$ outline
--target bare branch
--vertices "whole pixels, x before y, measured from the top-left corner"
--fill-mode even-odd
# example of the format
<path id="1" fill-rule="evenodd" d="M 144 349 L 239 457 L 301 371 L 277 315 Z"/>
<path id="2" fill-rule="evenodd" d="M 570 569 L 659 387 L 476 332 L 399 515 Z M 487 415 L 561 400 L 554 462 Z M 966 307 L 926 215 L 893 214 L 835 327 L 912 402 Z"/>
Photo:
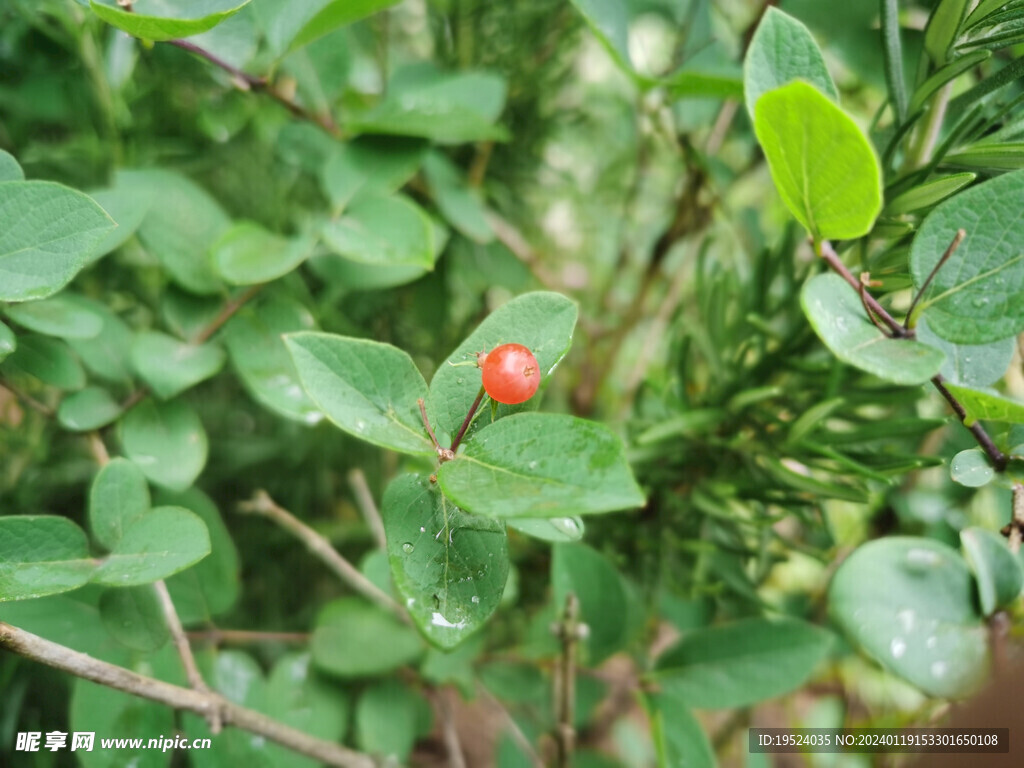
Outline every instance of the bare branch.
<path id="1" fill-rule="evenodd" d="M 386 534 L 381 516 L 368 485 L 365 474 L 360 468 L 354 468 L 348 475 L 348 481 L 359 509 L 371 530 L 380 549 L 386 550 Z"/>

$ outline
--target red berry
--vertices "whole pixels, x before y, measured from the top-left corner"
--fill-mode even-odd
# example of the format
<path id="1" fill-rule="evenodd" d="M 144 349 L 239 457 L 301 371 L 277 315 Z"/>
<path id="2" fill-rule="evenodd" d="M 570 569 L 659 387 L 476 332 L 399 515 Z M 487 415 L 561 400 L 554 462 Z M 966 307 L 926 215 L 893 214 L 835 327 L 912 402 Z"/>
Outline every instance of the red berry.
<path id="1" fill-rule="evenodd" d="M 527 347 L 519 344 L 511 343 L 498 346 L 485 356 L 480 364 L 484 389 L 493 400 L 507 404 L 517 404 L 526 401 L 536 393 L 540 383 L 540 370 L 536 359 Z"/>

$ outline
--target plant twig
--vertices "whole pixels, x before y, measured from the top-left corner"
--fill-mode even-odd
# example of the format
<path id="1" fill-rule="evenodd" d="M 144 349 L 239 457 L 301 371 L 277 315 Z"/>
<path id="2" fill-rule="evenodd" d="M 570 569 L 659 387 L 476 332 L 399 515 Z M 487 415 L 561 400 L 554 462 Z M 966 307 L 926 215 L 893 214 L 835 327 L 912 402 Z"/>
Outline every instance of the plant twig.
<path id="1" fill-rule="evenodd" d="M 448 690 L 439 690 L 437 700 L 441 723 L 443 737 L 447 751 L 449 768 L 466 768 L 466 763 L 455 724 L 454 713 Z"/>
<path id="2" fill-rule="evenodd" d="M 352 491 L 359 509 L 371 530 L 380 549 L 386 550 L 386 534 L 381 516 L 368 485 L 365 474 L 359 467 L 349 471 L 348 478 L 349 486 Z"/>
<path id="3" fill-rule="evenodd" d="M 561 643 L 562 649 L 554 675 L 554 701 L 556 720 L 555 740 L 557 748 L 556 767 L 561 768 L 570 768 L 576 740 L 575 722 L 575 685 L 577 646 L 580 639 L 585 636 L 586 628 L 579 620 L 579 601 L 575 593 L 569 593 L 566 598 L 562 620 L 554 628 Z"/>
<path id="4" fill-rule="evenodd" d="M 53 408 L 43 403 L 24 392 L 5 379 L 0 381 L 0 386 L 7 390 L 17 399 L 32 409 L 45 416 L 50 417 L 54 416 L 56 412 Z"/>
<path id="5" fill-rule="evenodd" d="M 477 690 L 501 716 L 507 731 L 534 768 L 545 768 L 543 761 L 531 742 L 526 736 L 506 707 L 486 688 L 478 682 Z"/>
<path id="6" fill-rule="evenodd" d="M 1010 550 L 1015 554 L 1019 553 L 1024 536 L 1024 486 L 1020 483 L 1015 483 L 1013 489 L 1013 510 L 1011 522 L 1008 527 L 1009 545 Z"/>
<path id="7" fill-rule="evenodd" d="M 443 449 L 442 449 L 430 424 L 425 407 L 425 402 L 423 398 L 418 398 L 417 403 L 420 411 L 422 422 L 427 432 L 436 451 L 440 454 Z"/>
<path id="8" fill-rule="evenodd" d="M 18 655 L 84 679 L 180 710 L 190 711 L 206 718 L 212 710 L 218 711 L 222 722 L 264 737 L 294 751 L 337 768 L 375 768 L 375 763 L 369 756 L 353 751 L 334 743 L 318 739 L 281 723 L 263 714 L 230 702 L 219 694 L 181 687 L 102 661 L 35 635 L 12 625 L 0 622 L 0 647 Z"/>
<path id="9" fill-rule="evenodd" d="M 259 292 L 264 284 L 257 284 L 249 287 L 228 300 L 217 316 L 212 319 L 192 340 L 192 344 L 199 345 L 204 343 L 211 337 L 252 298 Z"/>
<path id="10" fill-rule="evenodd" d="M 354 590 L 379 606 L 392 613 L 404 622 L 409 622 L 408 614 L 400 605 L 368 579 L 346 559 L 333 548 L 328 540 L 301 521 L 288 511 L 281 507 L 263 490 L 258 490 L 250 501 L 240 503 L 238 508 L 241 512 L 259 514 L 268 518 L 295 536 L 316 556 L 325 564 L 344 582 Z"/>
<path id="11" fill-rule="evenodd" d="M 912 300 L 910 307 L 907 311 L 904 323 L 904 328 L 910 329 L 915 308 L 938 273 L 941 268 L 949 259 L 959 246 L 966 235 L 966 231 L 961 227 L 957 231 L 952 241 L 942 256 L 935 265 Z"/>
<path id="12" fill-rule="evenodd" d="M 217 628 L 208 630 L 196 631 L 186 631 L 185 635 L 191 641 L 210 643 L 215 645 L 224 644 L 251 644 L 267 642 L 296 643 L 300 644 L 309 642 L 311 635 L 307 633 L 297 632 L 267 632 L 243 630 L 226 630 Z"/>
<path id="13" fill-rule="evenodd" d="M 453 454 L 457 450 L 471 423 L 482 401 L 485 394 L 485 390 L 482 385 L 464 420 L 456 436 L 453 441 L 450 449 Z"/>

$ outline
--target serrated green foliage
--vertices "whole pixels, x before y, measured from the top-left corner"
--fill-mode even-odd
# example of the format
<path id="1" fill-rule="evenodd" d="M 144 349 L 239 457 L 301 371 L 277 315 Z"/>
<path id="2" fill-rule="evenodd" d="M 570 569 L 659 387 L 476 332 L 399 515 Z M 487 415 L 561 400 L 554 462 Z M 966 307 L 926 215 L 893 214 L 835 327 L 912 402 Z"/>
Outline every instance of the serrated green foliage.
<path id="1" fill-rule="evenodd" d="M 57 516 L 0 516 L 0 602 L 33 598 L 68 591 L 81 586 L 88 582 L 95 566 L 89 555 L 87 542 L 83 531 L 69 519 Z"/>
<path id="2" fill-rule="evenodd" d="M 943 697 L 964 697 L 977 689 L 986 676 L 989 664 L 986 628 L 976 608 L 975 584 L 963 559 L 952 548 L 930 539 L 894 536 L 863 544 L 842 564 L 833 579 L 829 593 L 829 615 L 863 651 L 887 669 L 932 695 Z"/>
<path id="3" fill-rule="evenodd" d="M 408 198 L 402 195 L 379 196 L 365 195 L 356 199 L 345 211 L 341 218 L 326 223 L 321 232 L 324 243 L 335 253 L 354 262 L 380 266 L 410 265 L 428 269 L 433 266 L 435 254 L 432 225 L 427 214 Z"/>
<path id="4" fill-rule="evenodd" d="M 918 384 L 926 382 L 938 373 L 945 360 L 944 352 L 919 342 L 890 338 L 868 320 L 867 313 L 857 293 L 838 275 L 826 273 L 814 277 L 805 284 L 801 294 L 801 304 L 812 326 L 825 344 L 840 360 L 889 381 L 900 384 Z"/>
<path id="5" fill-rule="evenodd" d="M 880 167 L 871 145 L 849 116 L 811 85 L 797 81 L 763 94 L 757 102 L 754 124 L 757 137 L 766 156 L 775 186 L 792 214 L 817 239 L 842 239 L 860 237 L 868 232 L 881 209 L 882 194 Z"/>
<path id="6" fill-rule="evenodd" d="M 432 715 L 429 705 L 421 696 L 398 680 L 390 679 L 376 683 L 364 690 L 356 706 L 355 717 L 355 732 L 357 745 L 366 752 L 378 755 L 405 765 L 416 740 L 425 730 L 429 732 Z"/>
<path id="7" fill-rule="evenodd" d="M 439 365 L 431 381 L 427 404 L 428 414 L 439 439 L 444 441 L 443 434 L 454 436 L 478 393 L 481 383 L 480 372 L 475 368 L 457 364 L 475 361 L 477 353 L 489 351 L 500 344 L 513 342 L 527 346 L 537 359 L 542 377 L 548 376 L 570 348 L 577 319 L 577 306 L 565 296 L 550 292 L 533 292 L 516 297 L 493 312 Z M 499 405 L 495 413 L 496 419 L 512 413 L 536 409 L 539 395 L 518 406 Z M 477 426 L 487 423 L 485 414 L 476 421 Z"/>
<path id="8" fill-rule="evenodd" d="M 1019 560 L 1010 550 L 1004 537 L 985 528 L 972 527 L 960 531 L 960 538 L 965 557 L 975 577 L 977 585 L 981 611 L 984 616 L 990 616 L 998 609 L 1010 606 L 1019 598 L 1024 584 L 1024 573 Z"/>
<path id="9" fill-rule="evenodd" d="M 1017 424 L 1024 423 L 1024 402 L 1009 398 L 995 391 L 970 388 L 951 384 L 946 384 L 947 388 L 962 404 L 966 413 L 965 424 L 969 426 L 979 420 L 989 420 Z"/>
<path id="10" fill-rule="evenodd" d="M 403 603 L 426 638 L 441 648 L 450 649 L 481 628 L 498 607 L 509 571 L 508 546 L 504 527 L 500 522 L 461 511 L 420 475 L 402 475 L 392 481 L 383 497 L 382 513 L 392 574 Z"/>
<path id="11" fill-rule="evenodd" d="M 3 373 L 13 373 L 31 376 L 46 384 L 63 390 L 72 391 L 80 389 L 85 386 L 86 378 L 82 365 L 65 342 L 42 335 L 29 334 L 18 337 L 16 350 L 3 361 L 2 368 Z"/>
<path id="12" fill-rule="evenodd" d="M 442 465 L 437 474 L 441 490 L 459 506 L 470 512 L 499 517 L 560 517 L 608 512 L 634 508 L 644 504 L 644 498 L 626 461 L 621 440 L 604 425 L 565 415 L 543 413 L 520 413 L 500 420 L 478 431 L 454 460 Z"/>
<path id="13" fill-rule="evenodd" d="M 356 598 L 341 598 L 325 605 L 318 616 L 311 643 L 312 658 L 317 667 L 327 673 L 341 677 L 365 677 L 385 673 L 417 659 L 423 653 L 424 645 L 416 630 L 399 622 L 396 618 Z M 380 641 L 386 637 L 389 642 Z"/>
<path id="14" fill-rule="evenodd" d="M 146 331 L 135 335 L 131 350 L 131 360 L 136 372 L 159 398 L 166 400 L 174 397 L 202 381 L 215 375 L 223 366 L 225 355 L 221 347 L 211 342 L 199 345 L 183 342 L 159 331 Z"/>
<path id="15" fill-rule="evenodd" d="M 755 115 L 755 105 L 763 94 L 795 80 L 802 80 L 814 86 L 837 104 L 840 96 L 827 69 L 820 49 L 806 26 L 798 20 L 774 7 L 768 7 L 755 32 L 744 60 L 744 73 L 743 94 L 747 110 L 752 120 Z"/>
<path id="16" fill-rule="evenodd" d="M 583 519 L 575 515 L 574 517 L 548 518 L 533 519 L 525 518 L 514 518 L 506 521 L 508 526 L 526 535 L 546 541 L 557 542 L 572 542 L 582 539 L 585 529 Z"/>
<path id="17" fill-rule="evenodd" d="M 255 307 L 248 307 L 234 317 L 225 327 L 224 338 L 232 365 L 248 392 L 260 403 L 273 412 L 294 420 L 309 424 L 318 423 L 323 417 L 301 386 L 294 362 L 282 338 L 284 334 L 315 329 L 315 322 L 310 312 L 298 302 L 283 298 L 277 298 Z"/>
<path id="18" fill-rule="evenodd" d="M 1012 360 L 1015 348 L 1015 339 L 1011 337 L 987 344 L 979 345 L 956 344 L 941 338 L 932 332 L 926 321 L 921 319 L 915 329 L 918 340 L 943 352 L 947 358 L 940 371 L 941 375 L 950 383 L 968 387 L 985 387 L 993 384 L 1004 376 Z"/>
<path id="19" fill-rule="evenodd" d="M 694 630 L 659 657 L 653 677 L 665 692 L 696 708 L 727 708 L 745 706 L 786 693 L 803 685 L 829 652 L 833 641 L 831 634 L 814 625 L 794 619 L 772 620 L 757 618 L 705 629 Z"/>
<path id="20" fill-rule="evenodd" d="M 985 485 L 993 479 L 995 471 L 983 451 L 979 448 L 973 448 L 958 452 L 950 461 L 950 476 L 953 481 L 968 487 L 980 487 Z"/>
<path id="21" fill-rule="evenodd" d="M 192 36 L 208 31 L 243 8 L 250 0 L 200 0 L 185 4 L 185 8 L 170 8 L 159 0 L 134 0 L 130 8 L 123 8 L 114 0 L 90 0 L 90 5 L 95 14 L 106 22 L 136 37 L 156 41 L 170 40 Z"/>
<path id="22" fill-rule="evenodd" d="M 234 285 L 252 285 L 270 282 L 287 274 L 299 266 L 311 254 L 314 244 L 311 239 L 302 237 L 289 239 L 276 234 L 253 222 L 244 221 L 233 224 L 211 247 L 211 258 L 218 273 L 227 282 Z"/>
<path id="23" fill-rule="evenodd" d="M 63 288 L 87 262 L 90 249 L 116 225 L 108 215 L 87 195 L 56 183 L 44 181 L 8 181 L 0 184 L 0 301 L 23 301 L 48 297 Z"/>
<path id="24" fill-rule="evenodd" d="M 208 531 L 201 519 L 193 513 L 180 507 L 159 507 L 151 510 L 127 526 L 109 554 L 98 567 L 92 577 L 94 582 L 111 586 L 135 586 L 166 578 L 194 564 L 211 552 Z"/>
<path id="25" fill-rule="evenodd" d="M 119 643 L 132 650 L 145 652 L 157 650 L 164 646 L 170 636 L 162 606 L 153 587 L 148 585 L 123 588 L 110 588 L 101 595 L 99 603 L 100 615 L 107 630 Z"/>
<path id="26" fill-rule="evenodd" d="M 377 342 L 322 333 L 301 332 L 285 335 L 285 341 L 294 361 L 303 387 L 318 408 L 339 428 L 363 440 L 401 452 L 415 454 L 433 454 L 416 402 L 427 395 L 426 383 L 408 354 L 392 346 Z"/>
<path id="27" fill-rule="evenodd" d="M 103 318 L 91 309 L 88 304 L 80 302 L 74 294 L 66 292 L 47 299 L 10 305 L 3 309 L 8 318 L 27 329 L 42 334 L 62 338 L 94 338 L 102 330 Z"/>
<path id="28" fill-rule="evenodd" d="M 94 540 L 107 549 L 112 549 L 120 540 L 125 530 L 149 512 L 151 503 L 146 477 L 136 464 L 126 459 L 118 457 L 113 459 L 97 473 L 90 488 L 88 506 L 89 526 Z"/>
<path id="29" fill-rule="evenodd" d="M 588 633 L 582 642 L 589 665 L 596 666 L 612 654 L 622 649 L 626 639 L 626 626 L 623 620 L 627 609 L 627 598 L 619 575 L 615 568 L 602 554 L 582 544 L 563 543 L 554 545 L 551 569 L 551 580 L 556 616 L 561 616 L 569 593 L 574 594 L 579 601 L 580 620 L 588 626 Z"/>
<path id="30" fill-rule="evenodd" d="M 196 412 L 181 399 L 162 402 L 148 398 L 131 409 L 120 423 L 121 440 L 126 456 L 136 463 L 150 481 L 162 487 L 180 491 L 190 487 L 205 466 L 208 453 L 208 442 L 205 430 Z"/>
<path id="31" fill-rule="evenodd" d="M 105 388 L 90 386 L 69 395 L 61 401 L 57 414 L 58 421 L 65 429 L 82 432 L 98 429 L 111 424 L 119 418 L 123 411 L 121 406 Z"/>

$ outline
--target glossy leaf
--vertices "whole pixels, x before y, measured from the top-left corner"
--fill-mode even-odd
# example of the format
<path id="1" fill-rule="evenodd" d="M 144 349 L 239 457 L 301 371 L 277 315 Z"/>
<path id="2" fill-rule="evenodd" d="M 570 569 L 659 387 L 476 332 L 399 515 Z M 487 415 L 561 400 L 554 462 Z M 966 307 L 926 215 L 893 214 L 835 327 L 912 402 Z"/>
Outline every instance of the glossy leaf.
<path id="1" fill-rule="evenodd" d="M 57 414 L 58 421 L 65 429 L 82 432 L 98 429 L 111 424 L 119 418 L 123 411 L 121 406 L 106 389 L 99 387 L 87 387 L 66 397 L 61 401 Z"/>
<path id="2" fill-rule="evenodd" d="M 443 464 L 438 471 L 438 481 L 445 495 L 469 512 L 500 517 L 559 517 L 607 512 L 634 508 L 644 504 L 644 498 L 625 459 L 622 441 L 604 425 L 565 415 L 545 413 L 521 413 L 500 420 L 476 433 L 456 459 Z"/>
<path id="3" fill-rule="evenodd" d="M 69 282 L 87 262 L 90 249 L 115 226 L 109 216 L 87 195 L 52 182 L 40 181 L 8 181 L 0 184 L 0 301 L 22 301 L 45 298 L 57 292 Z"/>
<path id="4" fill-rule="evenodd" d="M 136 405 L 121 421 L 121 440 L 127 457 L 137 464 L 151 482 L 171 490 L 183 490 L 190 487 L 205 465 L 208 452 L 208 440 L 200 419 L 192 408 L 180 400 L 162 402 L 149 398 Z"/>
<path id="5" fill-rule="evenodd" d="M 130 8 L 123 8 L 114 0 L 89 0 L 95 14 L 106 22 L 136 37 L 148 40 L 163 41 L 187 37 L 205 32 L 236 13 L 248 4 L 249 0 L 196 0 L 168 8 L 167 3 L 157 0 L 134 0 Z"/>
<path id="6" fill-rule="evenodd" d="M 857 646 L 890 671 L 913 683 L 929 695 L 950 698 L 966 696 L 976 690 L 987 677 L 989 660 L 986 628 L 976 606 L 974 581 L 963 559 L 949 546 L 927 538 L 888 537 L 863 544 L 838 568 L 829 591 L 829 614 Z"/>
<path id="7" fill-rule="evenodd" d="M 958 344 L 944 340 L 932 332 L 926 321 L 922 318 L 915 328 L 917 340 L 942 351 L 946 356 L 946 360 L 940 370 L 941 375 L 951 383 L 968 387 L 985 387 L 993 384 L 1003 378 L 1011 362 L 1016 345 L 1013 337 L 981 345 Z"/>
<path id="8" fill-rule="evenodd" d="M 438 152 L 431 152 L 426 156 L 423 169 L 435 202 L 443 215 L 452 226 L 468 238 L 480 243 L 485 243 L 493 240 L 494 234 L 486 218 L 486 212 L 482 199 L 476 190 L 470 188 L 454 164 L 445 156 Z"/>
<path id="9" fill-rule="evenodd" d="M 98 335 L 103 326 L 103 317 L 91 310 L 90 305 L 78 301 L 76 296 L 65 292 L 47 299 L 9 305 L 5 310 L 5 314 L 15 322 L 31 331 L 60 338 L 92 338 Z"/>
<path id="10" fill-rule="evenodd" d="M 884 334 L 868 320 L 865 308 L 856 291 L 837 275 L 826 273 L 815 276 L 805 284 L 801 294 L 801 301 L 804 311 L 818 335 L 829 349 L 842 361 L 887 380 L 900 384 L 918 384 L 926 382 L 938 373 L 945 360 L 943 352 L 920 342 L 894 339 Z"/>
<path id="11" fill-rule="evenodd" d="M 416 173 L 425 155 L 427 146 L 422 140 L 388 136 L 364 136 L 343 144 L 332 153 L 323 167 L 321 175 L 321 184 L 335 208 L 344 208 L 357 196 L 363 194 L 387 195 L 398 191 Z"/>
<path id="12" fill-rule="evenodd" d="M 729 708 L 746 706 L 787 693 L 803 685 L 829 652 L 834 638 L 829 632 L 808 623 L 794 619 L 774 620 L 755 618 L 689 632 L 658 659 L 653 677 L 665 692 L 696 708 Z"/>
<path id="13" fill-rule="evenodd" d="M 303 390 L 292 358 L 282 338 L 282 334 L 315 329 L 315 321 L 307 309 L 297 302 L 285 299 L 275 299 L 257 307 L 249 306 L 236 315 L 225 328 L 224 339 L 232 364 L 246 389 L 254 399 L 272 411 L 288 418 L 308 424 L 316 424 L 324 417 Z"/>
<path id="14" fill-rule="evenodd" d="M 479 629 L 497 609 L 507 579 L 509 567 L 507 536 L 501 522 L 462 512 L 421 476 L 403 475 L 392 481 L 384 495 L 382 507 L 388 554 L 395 585 L 418 628 L 433 644 L 446 649 L 453 648 Z"/>
<path id="15" fill-rule="evenodd" d="M 89 526 L 94 539 L 109 551 L 120 541 L 125 530 L 149 512 L 151 503 L 149 491 L 145 476 L 135 463 L 119 457 L 113 459 L 98 472 L 90 488 L 88 507 Z"/>
<path id="16" fill-rule="evenodd" d="M 480 372 L 476 368 L 456 364 L 475 361 L 477 353 L 490 350 L 502 343 L 514 342 L 527 346 L 536 358 L 543 377 L 549 376 L 570 347 L 577 318 L 577 306 L 565 296 L 549 292 L 534 292 L 521 295 L 493 311 L 438 367 L 430 384 L 430 392 L 427 404 L 431 423 L 443 444 L 449 444 L 442 435 L 454 437 L 481 386 Z M 540 397 L 536 396 L 524 404 L 516 406 L 499 406 L 495 412 L 496 419 L 520 411 L 535 409 Z M 477 427 L 486 422 L 486 414 L 477 420 Z"/>
<path id="17" fill-rule="evenodd" d="M 62 341 L 41 335 L 24 335 L 18 337 L 16 350 L 3 362 L 3 369 L 8 372 L 16 372 L 32 376 L 47 384 L 63 390 L 79 390 L 86 384 L 85 373 L 81 365 L 66 343 Z"/>
<path id="18" fill-rule="evenodd" d="M 298 6 L 289 0 L 264 0 L 255 4 L 257 13 L 263 24 L 268 41 L 277 55 L 299 48 L 340 27 L 359 20 L 396 4 L 400 0 L 310 0 Z"/>
<path id="19" fill-rule="evenodd" d="M 839 97 L 836 87 L 827 69 L 821 52 L 811 33 L 803 23 L 782 11 L 768 6 L 750 43 L 744 62 L 743 94 L 749 115 L 753 119 L 755 115 L 755 105 L 763 94 L 798 79 L 809 83 L 834 102 L 838 103 Z"/>
<path id="20" fill-rule="evenodd" d="M 994 391 L 969 388 L 951 384 L 946 384 L 947 388 L 962 404 L 967 415 L 964 422 L 969 426 L 978 420 L 988 420 L 1018 424 L 1024 422 L 1024 402 L 1009 398 Z"/>
<path id="21" fill-rule="evenodd" d="M 859 237 L 869 232 L 881 208 L 882 193 L 880 168 L 871 145 L 851 118 L 810 84 L 797 81 L 763 94 L 756 104 L 755 131 L 766 156 L 774 183 L 789 210 L 816 239 L 843 239 Z"/>
<path id="22" fill-rule="evenodd" d="M 583 536 L 584 530 L 584 523 L 581 517 L 546 518 L 533 519 L 525 518 L 508 519 L 507 525 L 511 528 L 532 537 L 551 542 L 572 542 L 580 540 Z"/>
<path id="23" fill-rule="evenodd" d="M 428 215 L 408 198 L 400 195 L 385 196 L 363 196 L 354 201 L 341 218 L 327 223 L 321 233 L 325 244 L 335 253 L 352 261 L 374 265 L 410 265 L 430 269 L 434 262 L 434 232 Z"/>
<path id="24" fill-rule="evenodd" d="M 627 609 L 627 600 L 620 576 L 615 568 L 602 554 L 582 544 L 558 544 L 554 546 L 551 570 L 553 601 L 557 618 L 563 614 L 568 594 L 574 593 L 579 601 L 580 619 L 589 629 L 582 643 L 587 650 L 588 665 L 595 666 L 622 648 L 625 642 L 627 627 L 623 619 Z"/>
<path id="25" fill-rule="evenodd" d="M 210 553 L 210 542 L 207 530 L 201 519 L 193 513 L 180 507 L 159 507 L 151 510 L 125 528 L 120 539 L 92 576 L 92 581 L 111 586 L 135 586 L 166 578 L 196 563 Z"/>
<path id="26" fill-rule="evenodd" d="M 930 328 L 939 336 L 958 343 L 977 344 L 992 342 L 1012 336 L 1024 329 L 1024 253 L 1018 244 L 1024 240 L 1024 220 L 1018 214 L 1024 206 L 1024 171 L 1003 175 L 970 188 L 936 207 L 924 221 L 911 246 L 910 266 L 915 285 L 921 287 L 961 227 L 968 233 L 960 245 L 938 272 L 925 293 L 921 305 Z"/>
<path id="27" fill-rule="evenodd" d="M 225 357 L 223 349 L 218 345 L 209 343 L 198 345 L 183 342 L 162 332 L 146 331 L 136 335 L 132 345 L 131 354 L 132 363 L 136 371 L 159 398 L 166 400 L 172 398 L 202 381 L 215 375 L 223 365 Z"/>
<path id="28" fill-rule="evenodd" d="M 305 237 L 290 239 L 275 234 L 252 222 L 238 222 L 229 229 L 213 244 L 211 257 L 220 276 L 233 285 L 251 285 L 269 282 L 284 276 L 300 265 L 310 254 L 313 248 L 313 241 Z"/>
<path id="29" fill-rule="evenodd" d="M 121 644 L 133 650 L 146 652 L 157 650 L 165 645 L 170 636 L 161 604 L 152 586 L 147 585 L 134 587 L 108 589 L 101 596 L 99 604 L 100 615 L 107 630 Z"/>
<path id="30" fill-rule="evenodd" d="M 976 177 L 976 173 L 967 172 L 943 176 L 913 187 L 895 198 L 885 206 L 883 213 L 890 216 L 895 216 L 930 207 L 949 197 L 972 182 Z"/>
<path id="31" fill-rule="evenodd" d="M 951 479 L 960 484 L 969 487 L 982 487 L 992 480 L 995 474 L 994 468 L 980 448 L 972 448 L 957 453 L 950 462 L 950 471 Z"/>
<path id="32" fill-rule="evenodd" d="M 972 527 L 960 531 L 961 543 L 967 562 L 975 576 L 982 614 L 989 617 L 998 609 L 1010 606 L 1019 598 L 1024 584 L 1024 572 L 1018 559 L 1008 548 L 1006 539 L 993 531 L 978 527 Z"/>
<path id="33" fill-rule="evenodd" d="M 311 642 L 311 647 L 314 663 L 325 672 L 342 677 L 363 677 L 387 673 L 404 664 L 412 662 L 422 654 L 424 646 L 417 632 L 391 616 L 357 598 L 342 598 L 329 603 L 319 615 Z"/>
<path id="34" fill-rule="evenodd" d="M 64 517 L 40 515 L 13 515 L 0 517 L 0 602 L 35 598 L 76 589 L 88 582 L 95 566 L 88 552 L 88 545 L 84 532 L 72 521 Z"/>
<path id="35" fill-rule="evenodd" d="M 426 395 L 426 384 L 409 355 L 395 347 L 377 342 L 322 333 L 302 332 L 285 335 L 285 340 L 296 366 L 304 389 L 320 410 L 339 428 L 363 440 L 404 453 L 433 455 L 434 451 L 424 429 L 416 401 Z"/>

